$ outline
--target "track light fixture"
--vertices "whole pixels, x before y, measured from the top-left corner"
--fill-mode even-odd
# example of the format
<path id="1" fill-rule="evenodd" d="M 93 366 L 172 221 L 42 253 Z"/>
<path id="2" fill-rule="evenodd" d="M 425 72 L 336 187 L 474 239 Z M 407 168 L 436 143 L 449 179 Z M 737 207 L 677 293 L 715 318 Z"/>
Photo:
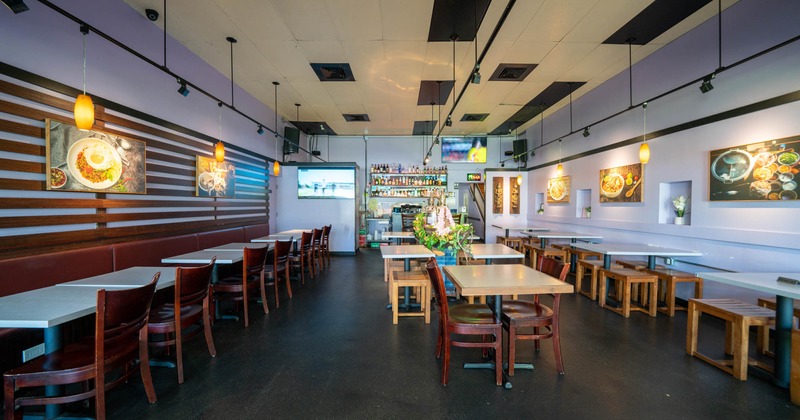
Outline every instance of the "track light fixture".
<path id="1" fill-rule="evenodd" d="M 480 64 L 476 64 L 475 71 L 473 74 L 472 81 L 473 84 L 480 84 L 481 79 L 480 68 Z"/>
<path id="2" fill-rule="evenodd" d="M 476 84 L 480 84 L 481 77 L 480 72 L 480 64 L 478 61 L 478 27 L 477 23 L 478 17 L 478 1 L 476 0 L 474 2 L 474 27 L 475 35 L 474 39 L 475 59 L 475 70 L 472 76 L 471 83 Z"/>
<path id="3" fill-rule="evenodd" d="M 703 78 L 703 80 L 699 88 L 701 92 L 705 94 L 706 93 L 714 89 L 714 87 L 711 83 L 711 82 L 715 77 L 715 73 L 711 73 L 711 74 Z"/>
<path id="4" fill-rule="evenodd" d="M 258 127 L 257 134 L 262 135 L 263 135 L 265 131 L 263 127 L 264 126 L 258 125 Z"/>
<path id="5" fill-rule="evenodd" d="M 451 114 L 450 116 L 449 114 L 445 122 L 445 126 L 450 127 L 453 125 Z"/>
<path id="6" fill-rule="evenodd" d="M 586 127 L 583 132 L 583 137 L 587 137 L 590 136 L 589 128 L 587 127 Z"/>
<path id="7" fill-rule="evenodd" d="M 28 6 L 24 2 L 23 0 L 2 0 L 3 2 L 14 14 L 18 14 L 29 10 Z"/>
<path id="8" fill-rule="evenodd" d="M 180 82 L 180 86 L 177 92 L 179 93 L 183 96 L 186 97 L 189 95 L 190 91 L 187 86 L 186 82 L 181 80 L 182 79 L 178 79 L 179 84 Z"/>

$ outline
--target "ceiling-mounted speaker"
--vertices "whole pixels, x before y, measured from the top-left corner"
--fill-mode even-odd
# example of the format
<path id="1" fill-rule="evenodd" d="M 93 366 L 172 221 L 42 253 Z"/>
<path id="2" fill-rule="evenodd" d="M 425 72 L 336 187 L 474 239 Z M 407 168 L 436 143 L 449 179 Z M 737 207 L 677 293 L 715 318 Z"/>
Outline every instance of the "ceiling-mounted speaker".
<path id="1" fill-rule="evenodd" d="M 515 161 L 527 162 L 527 139 L 517 139 L 519 140 L 514 140 L 513 145 L 513 153 L 515 157 Z"/>
<path id="2" fill-rule="evenodd" d="M 285 139 L 283 143 L 283 154 L 286 155 L 298 153 L 299 149 L 299 145 L 300 133 L 299 129 L 294 127 L 290 127 L 286 126 L 284 129 L 284 135 Z"/>

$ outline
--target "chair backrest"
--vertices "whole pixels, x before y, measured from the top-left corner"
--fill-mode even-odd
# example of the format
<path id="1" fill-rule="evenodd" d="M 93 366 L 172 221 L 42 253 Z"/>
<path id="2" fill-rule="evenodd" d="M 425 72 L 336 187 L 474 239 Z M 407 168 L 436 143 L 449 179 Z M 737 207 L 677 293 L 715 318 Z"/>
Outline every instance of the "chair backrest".
<path id="1" fill-rule="evenodd" d="M 322 239 L 323 231 L 322 229 L 313 229 L 313 245 L 315 248 L 319 248 L 321 244 Z"/>
<path id="2" fill-rule="evenodd" d="M 300 248 L 302 252 L 304 254 L 308 252 L 312 247 L 314 232 L 303 232 L 301 236 L 301 241 Z"/>
<path id="3" fill-rule="evenodd" d="M 119 355 L 127 353 L 139 348 L 140 332 L 145 328 L 145 335 L 150 308 L 155 291 L 156 285 L 161 273 L 157 272 L 149 283 L 141 287 L 129 289 L 100 289 L 97 293 L 97 302 L 95 326 L 95 347 L 96 361 L 103 361 Z M 103 384 L 105 368 L 103 363 L 96 363 L 97 383 Z"/>
<path id="4" fill-rule="evenodd" d="M 258 248 L 252 248 L 244 247 L 243 272 L 243 282 L 246 283 L 248 278 L 259 277 L 264 269 L 268 252 L 268 247 Z"/>
<path id="5" fill-rule="evenodd" d="M 274 258 L 274 264 L 275 270 L 282 270 L 286 265 L 288 260 L 292 245 L 292 239 L 287 241 L 275 241 Z"/>
<path id="6" fill-rule="evenodd" d="M 416 217 L 416 214 L 407 214 L 403 213 L 401 215 L 402 227 L 402 231 L 413 231 L 413 223 Z"/>
<path id="7" fill-rule="evenodd" d="M 537 270 L 563 281 L 565 281 L 569 268 L 569 264 L 550 257 L 544 257 L 539 255 L 537 259 Z"/>
<path id="8" fill-rule="evenodd" d="M 208 294 L 216 257 L 213 257 L 210 264 L 198 267 L 177 267 L 176 271 L 174 304 L 176 309 L 175 313 L 178 318 L 180 317 L 179 307 L 202 303 Z"/>
<path id="9" fill-rule="evenodd" d="M 329 242 L 329 238 L 330 232 L 332 228 L 332 225 L 325 225 L 327 226 L 323 226 L 322 233 L 322 246 L 327 247 Z"/>
<path id="10" fill-rule="evenodd" d="M 431 256 L 426 265 L 430 280 L 433 286 L 436 299 L 438 303 L 437 308 L 441 324 L 446 326 L 449 321 L 449 308 L 442 275 L 435 258 Z"/>

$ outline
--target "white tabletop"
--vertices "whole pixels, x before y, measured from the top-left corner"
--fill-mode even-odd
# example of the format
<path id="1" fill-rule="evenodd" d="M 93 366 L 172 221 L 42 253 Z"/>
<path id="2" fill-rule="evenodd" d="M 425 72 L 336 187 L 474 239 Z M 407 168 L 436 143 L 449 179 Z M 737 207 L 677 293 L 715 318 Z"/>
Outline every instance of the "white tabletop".
<path id="1" fill-rule="evenodd" d="M 243 250 L 235 251 L 213 251 L 205 250 L 203 251 L 197 251 L 167 258 L 162 259 L 161 262 L 167 264 L 206 264 L 210 263 L 212 258 L 216 256 L 216 264 L 231 264 L 239 262 L 243 260 Z"/>
<path id="2" fill-rule="evenodd" d="M 265 248 L 269 247 L 269 243 L 263 242 L 259 243 L 253 242 L 247 242 L 241 243 L 239 242 L 226 244 L 211 248 L 206 249 L 205 251 L 243 251 L 244 247 L 251 248 Z M 286 239 L 288 240 L 288 236 Z"/>
<path id="3" fill-rule="evenodd" d="M 531 237 L 535 237 L 541 239 L 602 239 L 603 237 L 599 235 L 581 233 L 560 231 L 548 231 L 546 232 L 523 232 L 524 235 Z"/>
<path id="4" fill-rule="evenodd" d="M 274 235 L 279 236 L 288 236 L 299 237 L 305 232 L 311 232 L 314 230 L 312 229 L 291 229 L 293 230 L 289 230 L 275 233 Z"/>
<path id="5" fill-rule="evenodd" d="M 479 259 L 504 259 L 524 258 L 525 255 L 503 244 L 472 244 L 469 253 L 472 258 Z"/>
<path id="6" fill-rule="evenodd" d="M 703 254 L 699 252 L 642 244 L 615 244 L 605 243 L 601 244 L 583 243 L 573 245 L 577 248 L 614 256 L 626 255 L 629 256 L 658 256 L 667 257 L 690 256 L 702 256 Z"/>
<path id="7" fill-rule="evenodd" d="M 7 296 L 0 298 L 0 327 L 7 328 L 48 328 L 91 314 L 95 313 L 97 290 L 104 287 L 57 287 L 53 286 Z"/>
<path id="8" fill-rule="evenodd" d="M 423 245 L 397 245 L 391 246 L 382 246 L 380 247 L 382 258 L 386 259 L 415 258 L 427 258 L 434 257 L 434 253 Z"/>
<path id="9" fill-rule="evenodd" d="M 498 228 L 504 230 L 508 230 L 531 231 L 547 231 L 550 229 L 545 227 L 533 226 L 507 225 L 503 224 L 492 224 L 492 227 Z"/>
<path id="10" fill-rule="evenodd" d="M 401 238 L 403 239 L 414 238 L 414 232 L 403 232 L 387 231 L 381 233 L 382 237 L 386 239 L 390 239 Z"/>
<path id="11" fill-rule="evenodd" d="M 777 282 L 777 277 L 784 277 L 800 281 L 800 273 L 737 273 L 715 272 L 700 272 L 695 275 L 706 280 L 710 280 L 758 291 L 791 298 L 796 299 L 800 299 L 800 285 L 794 285 Z"/>
<path id="12" fill-rule="evenodd" d="M 273 234 L 275 235 L 270 235 L 250 240 L 254 243 L 273 243 L 277 241 L 287 241 L 291 239 L 295 243 L 299 238 L 289 235 L 281 235 Z"/>
<path id="13" fill-rule="evenodd" d="M 156 288 L 160 289 L 173 286 L 175 282 L 176 267 L 132 267 L 122 270 L 103 274 L 79 280 L 59 284 L 55 287 L 91 287 L 96 289 L 105 287 L 110 288 L 127 288 L 140 287 L 146 285 L 158 271 L 161 273 Z"/>
<path id="14" fill-rule="evenodd" d="M 572 293 L 574 290 L 573 286 L 541 272 L 521 264 L 505 264 L 501 265 L 467 265 L 445 266 L 442 268 L 462 295 L 467 296 L 522 294 L 562 293 Z"/>

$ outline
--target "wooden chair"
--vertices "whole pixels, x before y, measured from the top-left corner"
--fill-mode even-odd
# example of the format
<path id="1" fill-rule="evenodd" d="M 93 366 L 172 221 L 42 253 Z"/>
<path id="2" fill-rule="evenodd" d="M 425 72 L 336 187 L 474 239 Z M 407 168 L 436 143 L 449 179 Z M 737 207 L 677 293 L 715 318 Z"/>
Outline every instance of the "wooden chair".
<path id="1" fill-rule="evenodd" d="M 411 214 L 401 213 L 401 230 L 404 232 L 413 232 L 414 228 L 413 223 L 416 217 L 416 214 Z"/>
<path id="2" fill-rule="evenodd" d="M 211 305 L 217 305 L 222 300 L 228 300 L 243 303 L 244 317 L 244 323 L 245 327 L 249 327 L 249 301 L 253 298 L 257 298 L 257 295 L 249 295 L 252 290 L 259 289 L 263 308 L 265 315 L 269 312 L 266 298 L 264 277 L 265 269 L 265 262 L 268 251 L 266 247 L 260 248 L 249 248 L 245 247 L 242 268 L 242 274 L 239 276 L 232 276 L 224 278 L 212 285 L 212 295 L 214 298 Z"/>
<path id="3" fill-rule="evenodd" d="M 688 308 L 686 353 L 709 363 L 731 374 L 739 380 L 747 380 L 747 368 L 749 364 L 757 365 L 767 370 L 772 370 L 769 366 L 764 365 L 748 358 L 749 336 L 749 326 L 767 327 L 775 323 L 775 311 L 766 308 L 732 299 L 690 299 Z M 713 359 L 699 352 L 698 347 L 699 317 L 705 313 L 722 319 L 726 322 L 725 353 L 734 355 L 732 360 L 719 360 Z"/>
<path id="4" fill-rule="evenodd" d="M 16 407 L 61 404 L 95 398 L 95 414 L 97 419 L 105 419 L 105 391 L 129 379 L 137 370 L 133 368 L 138 364 L 147 397 L 150 403 L 157 402 L 150 372 L 147 342 L 147 323 L 150 307 L 160 273 L 157 273 L 147 285 L 138 288 L 109 290 L 101 289 L 97 291 L 97 301 L 94 336 L 68 345 L 62 349 L 35 359 L 5 373 L 4 382 L 5 419 L 22 418 Z M 76 392 L 58 396 L 31 395 L 17 396 L 16 391 L 25 388 L 39 388 L 45 386 L 61 386 L 79 383 L 84 383 Z M 117 370 L 121 371 L 119 376 L 106 375 Z M 114 379 L 109 382 L 105 381 L 107 377 Z M 65 391 L 71 391 L 68 386 Z"/>
<path id="5" fill-rule="evenodd" d="M 296 269 L 299 273 L 301 280 L 301 284 L 304 284 L 306 267 L 307 268 L 312 279 L 316 274 L 316 268 L 312 245 L 313 236 L 313 232 L 303 232 L 301 236 L 301 240 L 297 250 L 290 250 L 289 260 L 291 268 Z"/>
<path id="6" fill-rule="evenodd" d="M 163 304 L 151 309 L 148 322 L 149 346 L 154 347 L 168 347 L 175 346 L 176 361 L 179 384 L 184 382 L 183 356 L 182 354 L 183 340 L 192 338 L 203 331 L 208 350 L 212 358 L 216 356 L 216 351 L 211 330 L 210 293 L 212 273 L 216 258 L 213 258 L 209 265 L 198 267 L 178 267 L 176 270 L 173 302 Z"/>
<path id="7" fill-rule="evenodd" d="M 688 308 L 678 306 L 676 302 L 676 287 L 677 283 L 694 283 L 694 298 L 698 299 L 702 299 L 703 295 L 703 279 L 691 273 L 670 269 L 658 269 L 652 270 L 644 268 L 643 271 L 657 276 L 659 285 L 659 289 L 662 293 L 664 298 L 665 306 L 659 306 L 658 311 L 666 314 L 673 318 L 676 310 L 685 310 Z M 663 287 L 660 286 L 663 282 Z"/>
<path id="8" fill-rule="evenodd" d="M 329 241 L 330 233 L 333 225 L 327 225 L 323 226 L 323 230 L 321 242 L 321 252 L 326 262 L 326 266 L 330 266 L 330 246 Z"/>
<path id="9" fill-rule="evenodd" d="M 273 253 L 273 260 L 271 265 L 266 265 L 264 269 L 264 286 L 273 286 L 275 295 L 276 308 L 279 307 L 279 284 L 281 281 L 285 282 L 288 296 L 291 300 L 293 296 L 290 279 L 290 266 L 289 257 L 293 243 L 290 239 L 289 241 L 275 241 Z M 266 308 L 266 299 L 264 299 L 264 304 Z"/>
<path id="10" fill-rule="evenodd" d="M 552 338 L 558 374 L 565 374 L 560 346 L 559 323 L 560 294 L 550 294 L 553 300 L 553 307 L 550 308 L 540 303 L 539 299 L 540 295 L 535 295 L 533 301 L 515 300 L 504 300 L 503 305 L 503 311 L 502 320 L 503 326 L 508 332 L 509 353 L 508 351 L 508 375 L 513 377 L 516 352 L 516 340 L 534 340 L 535 349 L 539 351 L 541 339 Z M 549 257 L 540 257 L 538 260 L 537 269 L 542 272 L 558 279 L 564 282 L 569 270 L 569 264 Z M 532 334 L 522 332 L 521 328 L 533 328 Z M 540 332 L 542 327 L 546 331 Z"/>
<path id="11" fill-rule="evenodd" d="M 312 246 L 312 252 L 315 263 L 317 265 L 320 267 L 320 271 L 326 267 L 322 254 L 322 243 L 323 229 L 313 229 Z"/>
<path id="12" fill-rule="evenodd" d="M 656 276 L 642 271 L 623 268 L 619 269 L 607 269 L 601 268 L 599 272 L 599 305 L 623 316 L 628 319 L 631 311 L 639 311 L 647 313 L 652 317 L 656 317 L 657 297 Z M 621 286 L 622 297 L 620 302 L 621 308 L 612 306 L 606 304 L 606 279 L 611 279 L 617 281 Z M 647 286 L 649 291 L 649 308 L 632 305 L 631 289 L 634 284 Z"/>
<path id="13" fill-rule="evenodd" d="M 439 318 L 437 338 L 436 357 L 440 358 L 444 348 L 444 358 L 442 370 L 442 385 L 447 385 L 449 374 L 450 354 L 451 346 L 490 349 L 494 349 L 494 357 L 496 386 L 502 385 L 502 325 L 500 321 L 486 304 L 461 304 L 449 307 L 446 294 L 443 279 L 435 258 L 430 258 L 426 265 L 429 276 L 435 292 Z M 458 341 L 457 335 L 480 336 L 482 340 L 464 341 Z M 457 334 L 454 338 L 451 334 Z"/>

